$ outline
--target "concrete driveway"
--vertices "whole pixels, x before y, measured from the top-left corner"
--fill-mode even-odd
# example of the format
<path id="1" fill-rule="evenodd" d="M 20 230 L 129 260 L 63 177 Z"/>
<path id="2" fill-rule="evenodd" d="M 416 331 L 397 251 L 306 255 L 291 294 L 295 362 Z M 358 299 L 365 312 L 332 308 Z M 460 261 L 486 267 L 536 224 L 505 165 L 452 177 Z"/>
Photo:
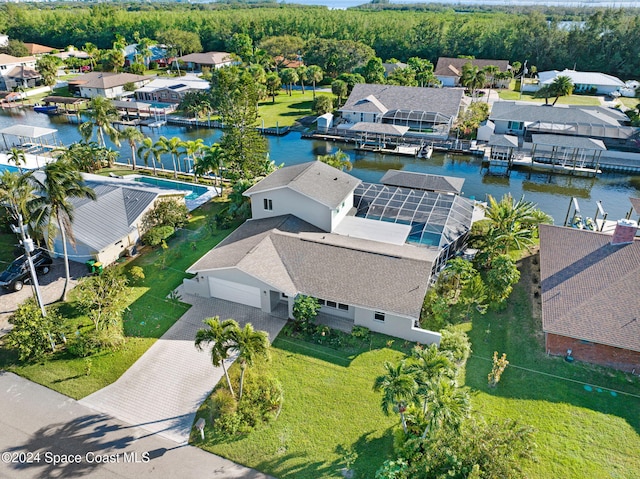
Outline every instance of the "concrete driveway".
<path id="1" fill-rule="evenodd" d="M 50 271 L 47 275 L 39 275 L 38 277 L 43 300 L 47 305 L 58 301 L 62 293 L 65 279 L 64 262 L 63 258 L 55 258 Z M 34 289 L 30 284 L 26 284 L 22 290 L 17 292 L 8 291 L 0 287 L 0 336 L 7 334 L 10 330 L 12 326 L 8 323 L 8 319 L 21 303 L 30 297 L 35 295 Z M 82 276 L 86 276 L 89 272 L 87 266 L 83 263 L 69 261 L 70 268 L 71 280 L 70 289 L 74 287 Z M 5 268 L 9 264 L 1 263 Z"/>
<path id="2" fill-rule="evenodd" d="M 255 329 L 267 331 L 271 341 L 275 338 L 287 320 L 263 312 L 255 308 L 216 299 L 209 299 L 188 295 L 178 288 L 183 301 L 193 305 L 130 369 L 114 383 L 80 400 L 80 404 L 110 415 L 128 423 L 161 435 L 179 444 L 187 443 L 196 411 L 223 375 L 222 368 L 213 368 L 208 351 L 198 351 L 193 344 L 197 330 L 203 328 L 203 319 L 217 315 L 222 319 L 233 318 L 242 326 L 248 322 L 252 323 Z M 226 364 L 233 363 L 231 359 Z"/>

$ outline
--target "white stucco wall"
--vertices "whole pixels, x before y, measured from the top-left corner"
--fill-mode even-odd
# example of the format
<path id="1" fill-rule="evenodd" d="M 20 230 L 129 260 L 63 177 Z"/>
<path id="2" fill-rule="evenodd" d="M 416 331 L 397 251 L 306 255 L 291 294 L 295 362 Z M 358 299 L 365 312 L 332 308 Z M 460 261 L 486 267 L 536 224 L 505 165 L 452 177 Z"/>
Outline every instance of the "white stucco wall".
<path id="1" fill-rule="evenodd" d="M 353 206 L 353 191 L 343 200 L 338 208 L 332 210 L 331 217 L 331 227 L 330 231 L 333 231 L 334 229 L 347 214 Z"/>
<path id="2" fill-rule="evenodd" d="M 256 193 L 251 196 L 252 215 L 252 219 L 260 219 L 283 215 L 291 214 L 303 220 L 328 232 L 331 231 L 332 223 L 332 210 L 306 196 L 300 194 L 287 188 L 280 188 L 280 189 Z M 273 210 L 264 210 L 264 199 L 271 199 Z"/>
<path id="3" fill-rule="evenodd" d="M 414 319 L 385 313 L 385 321 L 379 321 L 374 319 L 375 311 L 359 307 L 354 307 L 355 312 L 353 324 L 366 327 L 373 331 L 391 336 L 396 337 L 410 341 L 428 345 L 433 344 L 439 345 L 441 337 L 440 333 L 426 330 L 414 326 Z"/>
<path id="4" fill-rule="evenodd" d="M 443 76 L 437 76 L 437 79 L 441 82 L 443 87 L 456 87 L 457 77 Z"/>
<path id="5" fill-rule="evenodd" d="M 383 114 L 379 112 L 375 113 L 365 113 L 349 111 L 344 111 L 344 109 L 341 113 L 342 117 L 350 123 L 356 123 L 360 122 L 375 123 Z"/>

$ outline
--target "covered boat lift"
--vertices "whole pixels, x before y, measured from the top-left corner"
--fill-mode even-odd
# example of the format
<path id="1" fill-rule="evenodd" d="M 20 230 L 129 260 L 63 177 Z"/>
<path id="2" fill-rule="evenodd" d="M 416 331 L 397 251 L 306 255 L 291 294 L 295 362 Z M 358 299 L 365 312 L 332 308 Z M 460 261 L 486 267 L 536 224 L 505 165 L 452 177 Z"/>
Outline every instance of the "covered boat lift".
<path id="1" fill-rule="evenodd" d="M 23 149 L 25 153 L 40 154 L 51 151 L 61 146 L 56 138 L 57 129 L 46 128 L 21 124 L 17 124 L 0 130 L 4 143 L 5 149 L 18 148 Z M 14 137 L 18 139 L 18 143 L 14 141 L 7 140 L 7 137 Z"/>

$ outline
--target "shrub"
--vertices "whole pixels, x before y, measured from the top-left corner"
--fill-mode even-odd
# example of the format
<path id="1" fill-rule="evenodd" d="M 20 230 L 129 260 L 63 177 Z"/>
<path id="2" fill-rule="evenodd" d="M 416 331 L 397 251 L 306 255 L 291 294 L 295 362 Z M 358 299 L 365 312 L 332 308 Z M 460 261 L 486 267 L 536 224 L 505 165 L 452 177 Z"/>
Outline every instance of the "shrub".
<path id="1" fill-rule="evenodd" d="M 316 318 L 317 314 L 321 307 L 316 298 L 300 294 L 295 297 L 293 308 L 293 315 L 297 324 L 303 329 Z"/>
<path id="2" fill-rule="evenodd" d="M 178 228 L 182 227 L 187 223 L 188 217 L 188 210 L 184 202 L 173 199 L 165 199 L 157 202 L 153 208 L 145 214 L 142 221 L 145 228 L 152 228 L 158 226 L 170 226 L 174 228 Z"/>
<path id="3" fill-rule="evenodd" d="M 351 335 L 356 338 L 367 339 L 369 338 L 370 333 L 370 329 L 366 327 L 362 326 L 354 326 L 352 330 Z"/>
<path id="4" fill-rule="evenodd" d="M 131 278 L 131 280 L 135 282 L 140 281 L 145 279 L 145 276 L 143 268 L 139 266 L 132 266 L 129 270 L 129 274 Z"/>
<path id="5" fill-rule="evenodd" d="M 455 362 L 459 365 L 464 364 L 467 360 L 472 351 L 471 348 L 471 344 L 467 335 L 461 330 L 449 326 L 440 331 L 442 335 L 439 347 L 440 351 L 450 351 Z"/>
<path id="6" fill-rule="evenodd" d="M 158 226 L 152 228 L 143 235 L 142 239 L 145 244 L 152 246 L 156 246 L 162 243 L 163 241 L 174 233 L 174 228 L 170 226 Z"/>
<path id="7" fill-rule="evenodd" d="M 56 340 L 62 337 L 62 319 L 55 310 L 47 309 L 47 316 L 43 316 L 40 308 L 32 297 L 22 303 L 9 319 L 9 323 L 14 326 L 6 339 L 8 346 L 17 351 L 20 361 L 34 361 L 40 359 L 46 353 L 55 349 Z"/>
<path id="8" fill-rule="evenodd" d="M 77 332 L 75 337 L 70 340 L 67 346 L 69 353 L 78 357 L 86 357 L 91 356 L 105 350 L 115 350 L 119 348 L 124 344 L 125 340 L 121 327 L 113 326 L 106 329 L 98 331 L 94 330 L 89 330 L 85 332 Z"/>
<path id="9" fill-rule="evenodd" d="M 235 413 L 237 409 L 237 403 L 235 399 L 227 389 L 220 388 L 215 391 L 211 398 L 211 423 L 213 424 L 219 417 Z"/>

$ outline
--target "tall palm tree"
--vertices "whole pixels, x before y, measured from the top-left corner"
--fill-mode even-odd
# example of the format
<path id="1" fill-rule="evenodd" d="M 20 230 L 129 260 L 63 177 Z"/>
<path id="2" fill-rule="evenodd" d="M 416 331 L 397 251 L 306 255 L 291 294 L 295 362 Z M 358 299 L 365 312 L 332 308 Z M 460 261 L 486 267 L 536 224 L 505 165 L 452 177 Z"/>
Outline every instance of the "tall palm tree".
<path id="1" fill-rule="evenodd" d="M 483 87 L 485 83 L 486 77 L 484 71 L 478 67 L 473 65 L 469 62 L 464 65 L 462 69 L 461 84 L 469 90 L 472 98 L 474 98 L 476 90 Z"/>
<path id="2" fill-rule="evenodd" d="M 166 153 L 170 153 L 172 157 L 173 166 L 174 172 L 174 178 L 177 178 L 178 166 L 179 156 L 181 152 L 181 148 L 182 140 L 178 137 L 174 137 L 170 139 L 163 136 L 161 136 L 154 145 L 154 146 L 161 154 Z"/>
<path id="3" fill-rule="evenodd" d="M 67 292 L 70 280 L 69 264 L 67 246 L 67 237 L 73 246 L 75 242 L 72 227 L 74 207 L 70 199 L 75 198 L 85 198 L 96 200 L 96 194 L 92 189 L 84 184 L 81 174 L 70 162 L 62 160 L 46 164 L 44 168 L 44 179 L 40 180 L 33 176 L 31 177 L 37 190 L 41 195 L 31 201 L 31 210 L 35 212 L 36 224 L 47 224 L 51 233 L 55 221 L 61 237 L 64 258 L 66 279 L 61 297 L 61 301 L 66 301 Z M 49 247 L 53 248 L 54 239 L 56 235 L 50 233 L 48 237 Z"/>
<path id="4" fill-rule="evenodd" d="M 459 388 L 452 380 L 446 377 L 440 377 L 439 380 L 432 384 L 429 396 L 429 408 L 425 418 L 426 423 L 422 438 L 424 439 L 430 432 L 434 432 L 445 426 L 454 428 L 459 427 L 463 420 L 469 416 L 470 410 L 470 402 L 469 395 L 466 389 Z"/>
<path id="5" fill-rule="evenodd" d="M 302 65 L 298 67 L 297 66 L 296 71 L 301 87 L 302 94 L 304 95 L 305 91 L 305 82 L 308 81 L 308 68 L 304 65 Z"/>
<path id="6" fill-rule="evenodd" d="M 139 130 L 134 127 L 127 126 L 120 132 L 120 136 L 127 141 L 131 149 L 132 161 L 132 168 L 135 172 L 136 168 L 136 151 L 137 143 L 143 141 L 145 137 L 143 133 Z"/>
<path id="7" fill-rule="evenodd" d="M 221 183 L 221 173 L 224 161 L 224 151 L 218 143 L 216 143 L 206 148 L 203 155 L 197 158 L 194 165 L 194 173 L 196 180 L 198 176 L 203 176 L 212 171 L 216 171 L 216 178 L 215 182 L 218 187 Z"/>
<path id="8" fill-rule="evenodd" d="M 488 237 L 491 241 L 493 247 L 508 253 L 511 247 L 522 248 L 520 247 L 532 245 L 535 227 L 536 211 L 535 203 L 525 201 L 523 197 L 516 201 L 510 194 L 505 194 L 499 202 L 493 196 L 489 195 L 487 207 L 485 209 L 485 218 L 489 220 L 489 232 Z"/>
<path id="9" fill-rule="evenodd" d="M 412 358 L 415 360 L 408 366 L 407 371 L 412 374 L 418 387 L 417 391 L 417 395 L 423 398 L 423 414 L 427 414 L 427 409 L 428 401 L 431 389 L 435 383 L 439 381 L 441 377 L 446 377 L 453 379 L 456 370 L 451 356 L 448 352 L 440 351 L 436 345 L 433 344 L 426 348 L 415 348 L 412 352 Z"/>
<path id="10" fill-rule="evenodd" d="M 339 148 L 335 153 L 326 155 L 318 155 L 317 160 L 327 164 L 337 169 L 351 171 L 353 166 L 351 162 L 348 154 L 344 152 Z"/>
<path id="11" fill-rule="evenodd" d="M 313 98 L 316 99 L 316 83 L 321 82 L 324 77 L 323 73 L 322 68 L 316 65 L 312 65 L 307 68 L 307 78 L 312 82 L 313 88 Z"/>
<path id="12" fill-rule="evenodd" d="M 567 96 L 572 94 L 574 87 L 572 80 L 569 76 L 563 75 L 559 75 L 554 79 L 550 85 L 551 90 L 555 98 L 554 102 L 552 104 L 553 107 L 561 96 Z"/>
<path id="13" fill-rule="evenodd" d="M 89 108 L 86 114 L 88 120 L 79 126 L 80 132 L 85 141 L 89 141 L 93 135 L 95 128 L 98 132 L 98 143 L 100 147 L 106 147 L 105 138 L 105 132 L 110 140 L 118 146 L 120 146 L 118 130 L 113 126 L 113 122 L 117 121 L 119 117 L 116 109 L 111 101 L 105 97 L 95 96 L 89 103 Z"/>
<path id="14" fill-rule="evenodd" d="M 252 365 L 257 357 L 261 356 L 266 357 L 270 346 L 268 335 L 265 331 L 256 331 L 249 322 L 242 328 L 237 328 L 230 330 L 230 335 L 234 350 L 238 352 L 237 360 L 239 361 L 241 369 L 239 392 L 239 402 L 242 398 L 245 372 L 247 367 Z"/>
<path id="15" fill-rule="evenodd" d="M 33 187 L 29 180 L 32 174 L 32 171 L 23 174 L 6 170 L 0 174 L 0 205 L 4 206 L 7 211 L 9 216 L 14 222 L 18 223 L 19 216 L 22 215 L 25 224 L 29 224 L 29 210 L 28 208 L 29 202 L 35 198 Z"/>
<path id="16" fill-rule="evenodd" d="M 217 367 L 222 366 L 229 390 L 235 399 L 235 395 L 225 363 L 229 355 L 229 351 L 232 347 L 231 336 L 231 331 L 240 329 L 238 323 L 232 319 L 227 319 L 221 322 L 218 316 L 214 317 L 205 319 L 204 323 L 210 328 L 198 330 L 196 334 L 195 343 L 196 348 L 201 351 L 203 348 L 204 344 L 211 344 L 212 346 L 210 353 L 213 366 Z"/>
<path id="17" fill-rule="evenodd" d="M 143 161 L 146 167 L 150 166 L 149 165 L 149 159 L 152 159 L 153 175 L 157 177 L 156 165 L 156 161 L 158 161 L 161 153 L 159 149 L 157 149 L 152 139 L 147 137 L 142 140 L 140 147 L 138 147 L 137 152 L 138 157 Z"/>
<path id="18" fill-rule="evenodd" d="M 200 138 L 195 140 L 191 140 L 183 141 L 180 146 L 185 154 L 184 161 L 184 168 L 185 172 L 189 171 L 188 169 L 187 160 L 190 159 L 192 160 L 192 165 L 195 166 L 196 158 L 200 156 L 201 153 L 205 146 L 204 144 L 204 140 Z"/>
<path id="19" fill-rule="evenodd" d="M 9 162 L 13 162 L 18 168 L 21 173 L 22 171 L 21 165 L 26 164 L 26 157 L 24 151 L 20 149 L 14 147 L 10 149 L 7 160 Z"/>
<path id="20" fill-rule="evenodd" d="M 95 44 L 87 41 L 82 49 L 89 57 L 90 64 L 92 70 L 95 69 L 96 63 L 96 59 L 99 55 L 100 51 Z"/>
<path id="21" fill-rule="evenodd" d="M 374 382 L 373 390 L 377 392 L 381 391 L 383 394 L 381 402 L 382 411 L 388 416 L 391 410 L 399 414 L 404 432 L 407 433 L 407 428 L 405 412 L 409 404 L 416 402 L 416 384 L 414 380 L 406 370 L 405 363 L 402 361 L 395 366 L 388 361 L 384 362 L 385 374 L 377 377 Z"/>

